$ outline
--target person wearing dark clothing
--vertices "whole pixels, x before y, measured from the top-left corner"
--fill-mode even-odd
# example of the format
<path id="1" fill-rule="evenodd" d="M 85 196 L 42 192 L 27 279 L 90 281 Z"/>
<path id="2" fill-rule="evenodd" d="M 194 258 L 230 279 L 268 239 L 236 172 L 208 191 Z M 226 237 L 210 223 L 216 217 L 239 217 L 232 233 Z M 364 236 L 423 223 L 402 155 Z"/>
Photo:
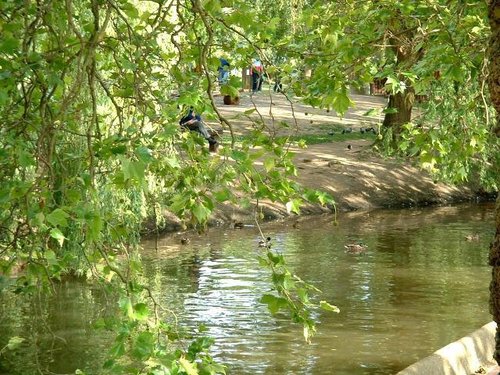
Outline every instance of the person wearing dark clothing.
<path id="1" fill-rule="evenodd" d="M 203 136 L 207 140 L 209 144 L 209 151 L 216 151 L 218 143 L 213 136 L 211 136 L 202 120 L 200 115 L 196 114 L 193 108 L 191 107 L 186 115 L 182 117 L 179 123 L 181 127 L 193 131 L 197 132 Z"/>
<path id="2" fill-rule="evenodd" d="M 283 87 L 281 81 L 281 80 L 278 76 L 275 81 L 275 83 L 273 89 L 274 92 L 279 92 L 279 93 L 283 92 Z"/>
<path id="3" fill-rule="evenodd" d="M 255 94 L 256 91 L 261 91 L 263 78 L 263 68 L 262 64 L 259 59 L 254 59 L 252 63 L 252 68 L 251 66 L 252 74 L 252 90 Z"/>

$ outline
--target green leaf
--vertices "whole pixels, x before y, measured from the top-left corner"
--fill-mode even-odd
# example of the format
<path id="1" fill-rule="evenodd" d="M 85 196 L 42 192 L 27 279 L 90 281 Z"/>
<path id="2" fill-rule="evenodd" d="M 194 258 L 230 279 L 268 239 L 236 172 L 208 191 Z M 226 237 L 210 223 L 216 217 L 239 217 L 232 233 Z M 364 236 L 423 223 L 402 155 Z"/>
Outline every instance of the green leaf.
<path id="1" fill-rule="evenodd" d="M 21 343 L 25 341 L 25 339 L 21 337 L 17 336 L 14 336 L 10 338 L 8 344 L 7 342 L 6 348 L 10 350 L 14 350 L 20 347 Z"/>
<path id="2" fill-rule="evenodd" d="M 196 218 L 199 223 L 204 223 L 208 218 L 211 212 L 207 207 L 200 203 L 201 204 L 196 205 L 192 211 L 193 214 Z"/>
<path id="3" fill-rule="evenodd" d="M 301 213 L 300 212 L 300 208 L 302 201 L 298 199 L 294 199 L 286 203 L 286 208 L 288 213 L 293 212 L 297 214 Z"/>
<path id="4" fill-rule="evenodd" d="M 306 288 L 298 288 L 297 291 L 297 295 L 302 303 L 306 305 L 309 304 L 309 296 Z"/>
<path id="5" fill-rule="evenodd" d="M 258 256 L 257 258 L 260 266 L 263 267 L 267 267 L 269 266 L 269 262 L 268 261 L 265 257 L 261 256 Z"/>
<path id="6" fill-rule="evenodd" d="M 168 166 L 172 168 L 176 169 L 180 168 L 180 165 L 178 159 L 175 157 L 168 157 L 164 159 L 163 159 Z"/>
<path id="7" fill-rule="evenodd" d="M 111 153 L 114 155 L 121 155 L 126 153 L 127 151 L 127 146 L 125 145 L 118 145 L 110 148 Z"/>
<path id="8" fill-rule="evenodd" d="M 310 343 L 310 340 L 313 335 L 315 331 L 315 329 L 314 325 L 309 325 L 305 323 L 304 322 L 303 331 L 303 335 L 306 342 Z"/>
<path id="9" fill-rule="evenodd" d="M 407 141 L 401 141 L 399 145 L 398 144 L 399 149 L 403 151 L 407 150 L 409 146 L 409 142 Z"/>
<path id="10" fill-rule="evenodd" d="M 129 319 L 134 319 L 134 311 L 131 300 L 127 297 L 120 298 L 119 305 L 123 313 L 126 314 Z"/>
<path id="11" fill-rule="evenodd" d="M 93 214 L 90 220 L 87 220 L 88 229 L 87 232 L 88 239 L 94 241 L 98 239 L 103 225 L 101 216 L 97 214 Z"/>
<path id="12" fill-rule="evenodd" d="M 122 65 L 124 69 L 132 71 L 136 71 L 137 69 L 137 64 L 134 63 L 126 59 L 123 59 L 122 61 Z"/>
<path id="13" fill-rule="evenodd" d="M 7 54 L 11 54 L 17 51 L 19 47 L 20 43 L 20 40 L 12 35 L 11 33 L 4 33 L 4 34 L 0 43 L 0 52 L 3 53 Z"/>
<path id="14" fill-rule="evenodd" d="M 332 305 L 329 303 L 325 301 L 320 301 L 320 308 L 324 309 L 322 310 L 330 311 L 338 313 L 340 312 L 340 309 L 336 306 Z"/>
<path id="15" fill-rule="evenodd" d="M 148 359 L 151 355 L 153 351 L 154 347 L 155 340 L 154 336 L 152 332 L 141 332 L 137 337 L 134 342 L 132 350 L 132 355 L 136 358 L 143 361 Z"/>
<path id="16" fill-rule="evenodd" d="M 379 109 L 371 109 L 369 110 L 362 115 L 364 116 L 375 116 L 379 115 Z"/>
<path id="17" fill-rule="evenodd" d="M 227 84 L 224 85 L 223 84 L 220 90 L 221 95 L 228 96 L 235 98 L 239 96 L 239 92 L 238 88 Z"/>
<path id="18" fill-rule="evenodd" d="M 127 2 L 127 3 L 121 5 L 121 7 L 128 17 L 134 19 L 139 18 L 139 13 L 135 6 L 130 3 Z"/>
<path id="19" fill-rule="evenodd" d="M 4 105 L 8 103 L 10 98 L 9 92 L 7 89 L 3 88 L 4 89 L 0 89 L 0 105 Z"/>
<path id="20" fill-rule="evenodd" d="M 66 219 L 70 216 L 65 211 L 59 208 L 57 208 L 46 216 L 46 219 L 51 225 L 56 226 L 65 227 L 69 224 L 68 223 Z"/>
<path id="21" fill-rule="evenodd" d="M 233 150 L 231 154 L 231 156 L 234 160 L 239 161 L 243 161 L 247 159 L 248 159 L 248 154 L 242 151 L 237 150 Z"/>
<path id="22" fill-rule="evenodd" d="M 203 333 L 208 331 L 208 327 L 203 323 L 200 323 L 197 328 L 199 333 Z"/>
<path id="23" fill-rule="evenodd" d="M 219 0 L 204 0 L 203 3 L 204 3 L 204 7 L 208 12 L 215 13 L 220 12 L 221 8 L 221 4 L 220 4 Z"/>
<path id="24" fill-rule="evenodd" d="M 45 258 L 47 259 L 47 263 L 50 265 L 53 265 L 58 263 L 58 261 L 55 252 L 51 250 L 46 250 L 45 253 Z M 62 244 L 61 245 L 62 247 Z"/>
<path id="25" fill-rule="evenodd" d="M 174 196 L 173 196 L 171 200 L 171 203 L 169 207 L 174 213 L 180 214 L 186 210 L 186 207 L 191 206 L 190 199 L 190 197 L 182 194 L 178 194 Z"/>
<path id="26" fill-rule="evenodd" d="M 269 260 L 276 266 L 277 265 L 284 265 L 285 263 L 283 255 L 279 254 L 274 254 L 272 251 L 268 251 L 267 255 Z"/>
<path id="27" fill-rule="evenodd" d="M 65 239 L 65 237 L 61 231 L 57 228 L 52 228 L 50 231 L 50 236 L 55 239 L 56 239 L 60 246 L 62 247 Z"/>
<path id="28" fill-rule="evenodd" d="M 289 304 L 288 303 L 286 299 L 282 297 L 277 297 L 273 295 L 269 294 L 266 294 L 261 297 L 262 298 L 258 301 L 265 304 L 267 304 L 269 310 L 273 315 L 277 313 L 280 309 L 285 307 Z"/>
<path id="29" fill-rule="evenodd" d="M 30 153 L 25 150 L 22 150 L 18 152 L 18 158 L 20 166 L 25 168 L 28 167 L 36 165 L 36 163 L 34 158 Z"/>
<path id="30" fill-rule="evenodd" d="M 135 161 L 123 158 L 122 159 L 122 170 L 124 174 L 126 180 L 133 180 L 138 182 L 143 183 L 145 179 L 145 172 L 146 164 L 141 161 Z"/>
<path id="31" fill-rule="evenodd" d="M 139 146 L 135 151 L 136 155 L 138 156 L 140 160 L 146 163 L 150 162 L 155 159 L 153 158 L 151 149 L 148 149 L 150 148 L 143 146 Z"/>
<path id="32" fill-rule="evenodd" d="M 199 374 L 196 366 L 196 363 L 193 363 L 189 361 L 183 357 L 182 356 L 179 360 L 179 362 L 182 368 L 186 371 L 187 375 L 197 375 Z"/>
<path id="33" fill-rule="evenodd" d="M 119 340 L 120 341 L 115 342 L 110 351 L 110 354 L 114 357 L 121 357 L 125 352 L 125 346 L 123 341 Z"/>
<path id="34" fill-rule="evenodd" d="M 11 189 L 9 193 L 10 194 L 10 198 L 14 200 L 15 199 L 23 197 L 28 191 L 31 188 L 31 184 L 30 184 L 26 182 L 17 182 Z"/>
<path id="35" fill-rule="evenodd" d="M 225 189 L 219 190 L 214 193 L 214 195 L 215 199 L 219 202 L 223 202 L 228 200 L 230 199 L 232 195 L 230 190 L 226 188 Z"/>
<path id="36" fill-rule="evenodd" d="M 346 92 L 342 92 L 336 94 L 333 100 L 333 107 L 335 111 L 342 115 L 345 113 L 352 104 L 352 103 Z"/>
<path id="37" fill-rule="evenodd" d="M 115 365 L 116 361 L 112 359 L 109 359 L 104 362 L 103 367 L 105 369 L 110 369 Z"/>
<path id="38" fill-rule="evenodd" d="M 127 98 L 133 96 L 134 90 L 133 92 L 133 87 L 128 86 L 123 88 L 118 88 L 114 89 L 114 95 L 118 96 L 119 97 Z"/>
<path id="39" fill-rule="evenodd" d="M 395 93 L 395 87 L 398 87 L 399 85 L 399 80 L 394 77 L 388 76 L 385 85 L 388 91 Z"/>
<path id="40" fill-rule="evenodd" d="M 385 114 L 393 114 L 398 113 L 398 109 L 393 107 L 394 108 L 385 108 L 382 112 Z"/>
<path id="41" fill-rule="evenodd" d="M 179 128 L 177 125 L 173 124 L 168 124 L 164 126 L 163 131 L 159 134 L 159 138 L 163 140 L 166 140 L 171 139 L 173 135 L 177 134 L 179 130 Z"/>
<path id="42" fill-rule="evenodd" d="M 271 171 L 274 168 L 275 164 L 275 160 L 272 158 L 266 158 L 264 161 L 264 166 L 267 172 Z"/>
<path id="43" fill-rule="evenodd" d="M 334 204 L 335 202 L 333 198 L 327 193 L 320 191 L 318 191 L 316 192 L 318 200 L 320 203 L 323 206 L 329 203 L 330 204 Z"/>
<path id="44" fill-rule="evenodd" d="M 149 309 L 147 305 L 143 303 L 139 303 L 135 305 L 134 306 L 134 314 L 137 320 L 143 320 L 147 319 L 148 316 L 150 312 L 149 313 Z"/>
<path id="45" fill-rule="evenodd" d="M 226 367 L 223 365 L 216 363 L 208 363 L 210 364 L 201 363 L 201 366 L 202 374 L 216 375 L 217 374 L 226 374 Z"/>
<path id="46" fill-rule="evenodd" d="M 38 212 L 35 216 L 34 222 L 35 222 L 37 226 L 42 226 L 45 220 L 45 214 L 44 216 L 43 212 Z"/>
<path id="47" fill-rule="evenodd" d="M 436 159 L 431 154 L 427 153 L 422 153 L 420 157 L 420 161 L 422 165 L 423 168 L 432 170 L 434 167 L 436 163 Z"/>

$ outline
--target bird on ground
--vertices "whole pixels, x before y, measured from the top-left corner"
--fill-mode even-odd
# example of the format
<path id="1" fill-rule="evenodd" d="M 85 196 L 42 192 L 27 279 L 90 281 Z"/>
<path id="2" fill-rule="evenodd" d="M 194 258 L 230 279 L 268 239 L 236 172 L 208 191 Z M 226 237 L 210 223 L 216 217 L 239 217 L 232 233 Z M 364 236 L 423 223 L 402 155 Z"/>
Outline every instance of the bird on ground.
<path id="1" fill-rule="evenodd" d="M 182 237 L 180 240 L 181 244 L 185 245 L 190 243 L 190 239 L 186 237 Z"/>

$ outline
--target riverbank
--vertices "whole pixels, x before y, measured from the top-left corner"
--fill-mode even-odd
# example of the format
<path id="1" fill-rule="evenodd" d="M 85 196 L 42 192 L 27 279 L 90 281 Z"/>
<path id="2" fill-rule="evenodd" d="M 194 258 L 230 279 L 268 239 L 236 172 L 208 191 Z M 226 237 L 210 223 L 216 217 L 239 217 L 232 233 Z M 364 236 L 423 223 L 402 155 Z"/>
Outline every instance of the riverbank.
<path id="1" fill-rule="evenodd" d="M 386 208 L 395 208 L 445 204 L 492 199 L 492 195 L 486 195 L 471 186 L 455 186 L 435 181 L 430 174 L 408 161 L 395 158 L 383 158 L 372 149 L 373 139 L 367 138 L 308 145 L 305 149 L 291 149 L 295 154 L 295 161 L 299 173 L 297 179 L 303 186 L 328 192 L 335 199 L 337 212 Z M 319 136 L 340 132 L 342 128 L 354 133 L 370 127 L 376 128 L 383 118 L 382 110 L 386 103 L 386 99 L 380 96 L 352 95 L 355 105 L 342 118 L 332 111 L 313 108 L 275 93 L 264 91 L 255 94 L 241 93 L 239 105 L 224 105 L 222 96 L 215 96 L 216 103 L 221 114 L 232 124 L 235 135 L 244 135 L 250 131 L 252 118 L 263 120 L 267 127 L 280 135 L 295 134 Z M 247 210 L 230 205 L 220 205 L 212 216 L 211 225 L 232 225 L 236 223 L 252 223 L 255 217 L 253 209 Z M 260 203 L 265 220 L 275 220 L 290 217 L 283 204 L 264 201 Z M 318 214 L 332 211 L 332 209 L 313 205 L 306 205 L 302 210 L 302 215 Z M 167 231 L 178 230 L 182 227 L 175 217 L 167 214 Z M 277 124 L 283 120 L 292 126 L 284 128 Z M 252 116 L 244 113 L 251 109 L 256 109 Z M 215 122 L 207 121 L 213 127 L 221 126 Z"/>
<path id="2" fill-rule="evenodd" d="M 495 347 L 495 334 L 497 326 L 495 322 L 490 322 L 479 329 L 460 339 L 451 343 L 435 352 L 431 355 L 413 364 L 397 373 L 397 375 L 417 375 L 421 374 L 432 375 L 455 374 L 476 374 L 497 375 L 500 370 L 493 359 Z"/>

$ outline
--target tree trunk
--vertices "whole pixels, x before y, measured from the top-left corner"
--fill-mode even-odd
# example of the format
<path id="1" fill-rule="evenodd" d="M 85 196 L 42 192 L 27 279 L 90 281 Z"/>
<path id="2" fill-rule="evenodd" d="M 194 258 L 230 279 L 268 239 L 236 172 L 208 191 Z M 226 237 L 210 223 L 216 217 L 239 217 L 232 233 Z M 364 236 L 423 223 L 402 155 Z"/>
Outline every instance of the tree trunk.
<path id="1" fill-rule="evenodd" d="M 491 34 L 489 46 L 489 73 L 488 82 L 491 101 L 495 109 L 497 114 L 493 130 L 496 134 L 496 135 L 500 137 L 500 0 L 490 0 L 489 5 L 489 21 L 491 29 Z"/>
<path id="2" fill-rule="evenodd" d="M 411 121 L 411 114 L 414 101 L 414 91 L 410 88 L 403 93 L 398 93 L 394 95 L 390 95 L 389 98 L 388 108 L 398 110 L 394 113 L 386 113 L 383 123 L 384 126 L 400 126 Z"/>
<path id="3" fill-rule="evenodd" d="M 496 211 L 496 218 L 495 222 L 496 226 L 496 231 L 494 240 L 490 246 L 489 264 L 492 266 L 492 279 L 490 285 L 490 312 L 494 321 L 498 324 L 495 339 L 495 347 L 494 358 L 500 365 L 500 194 L 497 198 Z"/>
<path id="4" fill-rule="evenodd" d="M 384 116 L 383 127 L 387 129 L 392 127 L 393 142 L 396 141 L 398 136 L 401 132 L 401 126 L 411 121 L 411 117 L 412 109 L 415 98 L 414 90 L 412 87 L 408 87 L 403 93 L 399 93 L 389 96 L 389 101 L 388 106 L 389 112 Z"/>
<path id="5" fill-rule="evenodd" d="M 412 109 L 415 99 L 415 91 L 408 79 L 401 75 L 397 78 L 405 83 L 405 87 L 404 92 L 398 92 L 389 96 L 388 111 L 385 115 L 383 123 L 383 131 L 386 135 L 390 129 L 392 136 L 391 142 L 396 147 L 401 130 L 402 125 L 410 122 Z M 404 70 L 409 67 L 413 66 L 421 59 L 423 52 L 422 48 L 415 47 L 416 40 L 414 30 L 406 23 L 398 11 L 396 15 L 389 24 L 396 30 L 406 30 L 397 37 L 394 36 L 387 39 L 396 57 L 396 70 Z"/>
<path id="6" fill-rule="evenodd" d="M 495 123 L 493 130 L 500 137 L 500 0 L 489 0 L 488 16 L 491 29 L 491 35 L 489 45 L 489 72 L 488 83 L 491 101 L 496 111 Z M 490 311 L 495 322 L 500 326 L 500 194 L 497 199 L 496 212 L 496 231 L 494 239 L 490 246 L 490 250 L 489 263 L 492 267 L 492 278 L 490 286 Z M 494 359 L 500 364 L 500 327 L 496 330 Z"/>

